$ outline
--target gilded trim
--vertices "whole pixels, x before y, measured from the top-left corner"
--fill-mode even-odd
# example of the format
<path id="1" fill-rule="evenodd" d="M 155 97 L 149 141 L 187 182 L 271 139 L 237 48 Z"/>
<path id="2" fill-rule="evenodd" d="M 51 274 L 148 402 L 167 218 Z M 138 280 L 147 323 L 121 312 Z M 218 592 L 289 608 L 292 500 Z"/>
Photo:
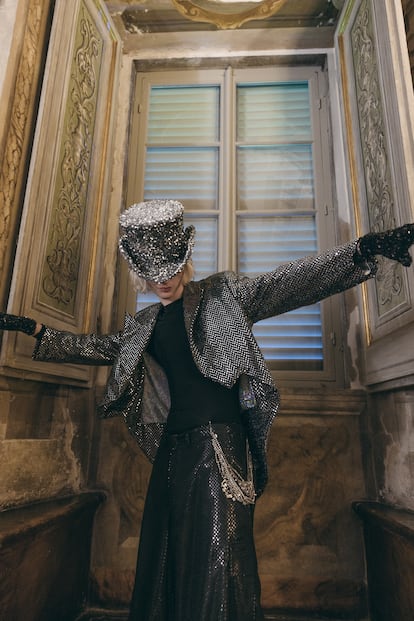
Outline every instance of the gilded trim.
<path id="1" fill-rule="evenodd" d="M 340 73 L 343 97 L 346 130 L 348 150 L 348 156 L 354 217 L 356 225 L 356 232 L 358 237 L 362 235 L 361 210 L 359 194 L 358 177 L 358 169 L 356 159 L 356 147 L 354 138 L 351 106 L 349 96 L 351 89 L 349 76 L 346 59 L 344 33 L 348 25 L 351 13 L 355 2 L 350 2 L 347 8 L 344 18 L 339 27 L 338 45 L 340 60 Z M 361 286 L 365 339 L 368 347 L 372 341 L 372 332 L 370 327 L 369 314 L 367 283 L 362 283 Z"/>
<path id="2" fill-rule="evenodd" d="M 75 313 L 76 296 L 83 241 L 84 225 L 86 218 L 87 200 L 94 136 L 100 68 L 103 54 L 103 41 L 85 5 L 80 9 L 76 30 L 75 48 L 73 52 L 70 82 L 69 83 L 56 182 L 51 218 L 47 235 L 47 245 L 42 267 L 40 301 L 56 309 L 63 310 L 71 316 Z"/>

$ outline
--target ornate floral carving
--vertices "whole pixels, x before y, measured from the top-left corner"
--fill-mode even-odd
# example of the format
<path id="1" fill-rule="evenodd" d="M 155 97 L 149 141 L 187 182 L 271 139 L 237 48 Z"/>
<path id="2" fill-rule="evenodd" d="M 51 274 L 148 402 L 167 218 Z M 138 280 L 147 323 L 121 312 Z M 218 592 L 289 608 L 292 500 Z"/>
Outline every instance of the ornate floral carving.
<path id="1" fill-rule="evenodd" d="M 20 198 L 20 189 L 25 166 L 26 144 L 27 136 L 31 129 L 30 124 L 33 101 L 35 96 L 37 72 L 42 46 L 42 39 L 41 32 L 45 17 L 49 10 L 49 5 L 41 0 L 31 0 L 28 7 L 27 18 L 23 37 L 21 57 L 18 65 L 11 109 L 8 134 L 5 140 L 5 146 L 2 160 L 0 164 L 0 271 L 4 275 L 6 267 L 6 252 L 9 240 L 13 235 L 11 230 L 13 218 L 19 208 Z"/>
<path id="2" fill-rule="evenodd" d="M 387 147 L 386 125 L 381 91 L 371 6 L 369 0 L 363 0 L 357 13 L 351 35 L 355 76 L 356 96 L 357 96 L 363 166 L 367 197 L 369 221 L 371 230 L 378 231 L 386 230 L 395 226 L 395 208 L 390 166 Z M 401 266 L 397 263 L 381 259 L 376 284 L 379 317 L 397 306 L 406 299 L 406 295 Z"/>
<path id="3" fill-rule="evenodd" d="M 102 39 L 86 7 L 82 4 L 77 23 L 75 44 L 74 48 L 59 158 L 59 165 L 55 189 L 52 214 L 48 234 L 48 239 L 42 273 L 42 289 L 40 295 L 42 300 L 73 315 L 75 308 L 75 296 L 81 257 L 83 227 L 86 215 L 88 184 L 93 148 L 93 139 L 97 102 L 97 89 L 103 44 Z"/>

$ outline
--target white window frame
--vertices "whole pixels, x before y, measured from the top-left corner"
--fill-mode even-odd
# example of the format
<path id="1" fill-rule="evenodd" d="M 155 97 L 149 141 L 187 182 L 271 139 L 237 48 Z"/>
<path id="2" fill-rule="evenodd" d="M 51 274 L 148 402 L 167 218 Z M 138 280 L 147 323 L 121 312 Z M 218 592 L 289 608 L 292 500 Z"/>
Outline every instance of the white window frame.
<path id="1" fill-rule="evenodd" d="M 198 85 L 212 84 L 220 86 L 223 95 L 220 99 L 220 118 L 234 118 L 235 113 L 237 80 L 243 83 L 270 81 L 274 82 L 308 80 L 310 91 L 311 111 L 314 141 L 314 168 L 316 217 L 319 252 L 336 245 L 336 224 L 333 203 L 333 173 L 331 135 L 330 131 L 326 72 L 319 66 L 274 66 L 261 68 L 241 69 L 208 69 L 168 71 L 137 72 L 133 100 L 127 172 L 127 205 L 143 200 L 149 93 L 152 85 Z M 219 160 L 218 214 L 218 243 L 217 270 L 237 270 L 237 245 L 235 204 L 236 198 L 234 121 L 221 128 L 219 146 L 221 156 Z M 327 382 L 340 386 L 344 386 L 344 368 L 342 340 L 342 328 L 344 312 L 341 296 L 336 295 L 321 303 L 324 361 L 323 370 L 315 371 L 275 370 L 274 374 L 281 385 L 293 386 L 304 383 L 319 386 Z M 132 313 L 135 309 L 135 294 L 128 287 L 127 296 L 127 310 Z M 213 213 L 203 210 L 200 216 Z"/>

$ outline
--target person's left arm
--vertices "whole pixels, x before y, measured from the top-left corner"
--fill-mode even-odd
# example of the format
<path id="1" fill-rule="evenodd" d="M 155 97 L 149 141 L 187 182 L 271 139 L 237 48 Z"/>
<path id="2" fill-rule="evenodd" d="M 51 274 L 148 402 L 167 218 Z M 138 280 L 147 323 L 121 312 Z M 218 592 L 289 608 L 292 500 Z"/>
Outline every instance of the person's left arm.
<path id="1" fill-rule="evenodd" d="M 327 251 L 315 257 L 308 257 L 281 265 L 272 272 L 262 274 L 254 278 L 240 277 L 229 284 L 247 316 L 254 323 L 262 319 L 273 316 L 304 306 L 311 304 L 361 283 L 375 275 L 377 269 L 375 256 L 380 255 L 398 261 L 407 267 L 412 263 L 408 251 L 414 240 L 414 225 L 410 224 L 384 233 L 371 233 L 356 240 Z"/>

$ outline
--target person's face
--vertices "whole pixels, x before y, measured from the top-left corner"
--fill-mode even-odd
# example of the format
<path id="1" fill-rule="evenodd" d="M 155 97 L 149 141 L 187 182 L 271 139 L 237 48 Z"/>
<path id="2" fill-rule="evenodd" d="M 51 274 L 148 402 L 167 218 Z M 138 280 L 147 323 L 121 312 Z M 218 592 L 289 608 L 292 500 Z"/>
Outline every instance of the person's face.
<path id="1" fill-rule="evenodd" d="M 152 281 L 147 281 L 148 286 L 159 298 L 162 305 L 167 305 L 177 300 L 182 296 L 183 292 L 184 286 L 182 282 L 183 278 L 183 272 L 181 271 L 170 279 L 159 284 Z"/>

